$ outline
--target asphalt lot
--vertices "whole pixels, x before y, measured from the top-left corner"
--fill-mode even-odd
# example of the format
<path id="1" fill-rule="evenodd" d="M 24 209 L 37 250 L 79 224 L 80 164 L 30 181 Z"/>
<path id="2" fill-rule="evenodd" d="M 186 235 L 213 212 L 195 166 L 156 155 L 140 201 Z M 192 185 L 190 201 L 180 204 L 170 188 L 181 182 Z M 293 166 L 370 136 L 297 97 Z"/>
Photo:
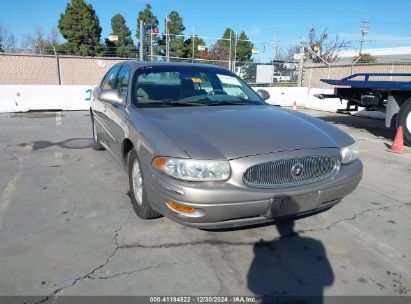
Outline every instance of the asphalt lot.
<path id="1" fill-rule="evenodd" d="M 398 155 L 385 152 L 385 146 L 394 135 L 392 130 L 386 130 L 381 121 L 315 111 L 304 111 L 335 124 L 352 135 L 359 142 L 361 157 L 365 166 L 364 177 L 358 189 L 334 208 L 322 214 L 296 221 L 293 234 L 281 238 L 275 225 L 240 230 L 212 232 L 183 227 L 165 218 L 148 221 L 137 219 L 128 196 L 128 183 L 126 174 L 106 151 L 92 151 L 90 119 L 87 112 L 0 114 L 0 295 L 36 295 L 40 296 L 83 295 L 411 295 L 411 244 L 410 240 L 411 196 L 411 149 L 406 148 L 406 154 Z"/>

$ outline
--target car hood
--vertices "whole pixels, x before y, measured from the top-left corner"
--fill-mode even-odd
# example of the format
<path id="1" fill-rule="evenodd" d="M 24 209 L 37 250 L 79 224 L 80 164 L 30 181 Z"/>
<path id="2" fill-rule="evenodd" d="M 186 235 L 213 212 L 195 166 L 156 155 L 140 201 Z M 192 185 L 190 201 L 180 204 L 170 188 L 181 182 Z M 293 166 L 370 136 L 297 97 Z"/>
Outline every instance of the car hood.
<path id="1" fill-rule="evenodd" d="M 335 148 L 350 144 L 354 141 L 345 133 L 329 124 L 304 114 L 289 111 L 272 106 L 256 105 L 238 105 L 236 106 L 209 106 L 146 108 L 141 109 L 143 116 L 173 139 L 191 158 L 202 159 L 232 159 L 254 155 L 291 150 L 322 148 Z"/>

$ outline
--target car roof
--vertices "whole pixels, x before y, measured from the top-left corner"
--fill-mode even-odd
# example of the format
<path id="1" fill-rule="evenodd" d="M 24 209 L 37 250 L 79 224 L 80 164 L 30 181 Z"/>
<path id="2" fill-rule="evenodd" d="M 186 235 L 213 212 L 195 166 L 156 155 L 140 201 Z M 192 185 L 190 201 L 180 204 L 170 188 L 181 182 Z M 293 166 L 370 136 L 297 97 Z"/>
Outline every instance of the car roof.
<path id="1" fill-rule="evenodd" d="M 217 65 L 209 64 L 187 63 L 178 62 L 150 61 L 125 60 L 127 61 L 118 62 L 116 65 L 126 64 L 128 65 L 134 70 L 138 69 L 142 67 L 159 67 L 163 66 L 178 67 L 184 66 L 189 67 L 196 67 L 213 68 L 222 69 L 228 71 L 230 71 L 224 67 Z"/>

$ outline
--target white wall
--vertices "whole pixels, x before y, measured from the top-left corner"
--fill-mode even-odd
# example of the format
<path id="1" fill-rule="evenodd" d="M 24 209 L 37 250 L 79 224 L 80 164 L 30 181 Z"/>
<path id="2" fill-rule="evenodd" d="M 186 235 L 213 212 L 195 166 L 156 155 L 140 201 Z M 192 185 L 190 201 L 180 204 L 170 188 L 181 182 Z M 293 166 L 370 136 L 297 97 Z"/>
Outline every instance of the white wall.
<path id="1" fill-rule="evenodd" d="M 263 89 L 270 93 L 270 98 L 267 102 L 271 104 L 286 107 L 292 107 L 295 100 L 298 107 L 304 107 L 304 108 L 330 112 L 335 112 L 339 109 L 345 109 L 347 104 L 346 100 L 339 101 L 341 100 L 338 98 L 334 98 L 320 99 L 314 96 L 320 94 L 333 94 L 333 89 L 329 89 L 313 88 L 309 89 L 306 87 L 253 87 L 254 90 Z M 385 113 L 377 111 L 368 111 L 363 108 L 359 107 L 359 111 L 355 112 L 351 112 L 353 115 L 377 119 L 385 119 Z"/>
<path id="2" fill-rule="evenodd" d="M 308 87 L 252 87 L 256 91 L 260 89 L 264 89 L 270 93 L 270 98 L 267 102 L 274 105 L 289 107 L 293 106 L 293 103 L 296 102 L 298 106 L 305 106 L 306 100 L 308 96 Z"/>
<path id="3" fill-rule="evenodd" d="M 88 110 L 90 106 L 90 102 L 93 86 L 77 85 L 0 85 L 0 112 L 24 112 L 32 110 Z M 339 99 L 318 99 L 313 95 L 322 93 L 327 94 L 333 94 L 333 89 L 322 89 L 302 87 L 254 87 L 253 90 L 264 89 L 270 93 L 270 98 L 267 103 L 280 106 L 291 107 L 295 101 L 297 106 L 324 111 L 334 112 L 338 109 L 346 108 L 346 100 L 341 103 Z M 384 114 L 380 112 L 372 112 L 361 110 L 356 115 L 375 118 L 384 119 Z"/>
<path id="4" fill-rule="evenodd" d="M 0 85 L 0 112 L 25 112 L 31 110 L 88 110 L 90 107 L 90 99 L 93 86 L 73 85 Z"/>

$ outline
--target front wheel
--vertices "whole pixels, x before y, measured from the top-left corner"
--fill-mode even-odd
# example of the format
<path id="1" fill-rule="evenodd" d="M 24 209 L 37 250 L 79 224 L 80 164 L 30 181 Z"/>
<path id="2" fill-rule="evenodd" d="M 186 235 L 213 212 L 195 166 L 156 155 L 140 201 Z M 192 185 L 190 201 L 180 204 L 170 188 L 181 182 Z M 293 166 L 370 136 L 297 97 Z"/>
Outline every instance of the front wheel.
<path id="1" fill-rule="evenodd" d="M 147 199 L 144 184 L 144 178 L 143 173 L 141 169 L 140 163 L 138 159 L 136 151 L 132 149 L 129 155 L 128 168 L 129 174 L 130 196 L 134 210 L 139 217 L 143 219 L 152 219 L 157 218 L 162 215 L 152 209 Z"/>
<path id="2" fill-rule="evenodd" d="M 403 103 L 398 114 L 397 125 L 397 129 L 400 125 L 401 126 L 403 127 L 404 137 L 404 141 L 406 145 L 411 147 L 411 98 L 410 98 L 404 103 Z"/>
<path id="3" fill-rule="evenodd" d="M 92 128 L 93 140 L 93 144 L 92 148 L 95 150 L 104 150 L 104 148 L 101 144 L 99 139 L 98 134 L 96 127 L 96 125 L 93 115 L 91 119 L 92 123 Z"/>

